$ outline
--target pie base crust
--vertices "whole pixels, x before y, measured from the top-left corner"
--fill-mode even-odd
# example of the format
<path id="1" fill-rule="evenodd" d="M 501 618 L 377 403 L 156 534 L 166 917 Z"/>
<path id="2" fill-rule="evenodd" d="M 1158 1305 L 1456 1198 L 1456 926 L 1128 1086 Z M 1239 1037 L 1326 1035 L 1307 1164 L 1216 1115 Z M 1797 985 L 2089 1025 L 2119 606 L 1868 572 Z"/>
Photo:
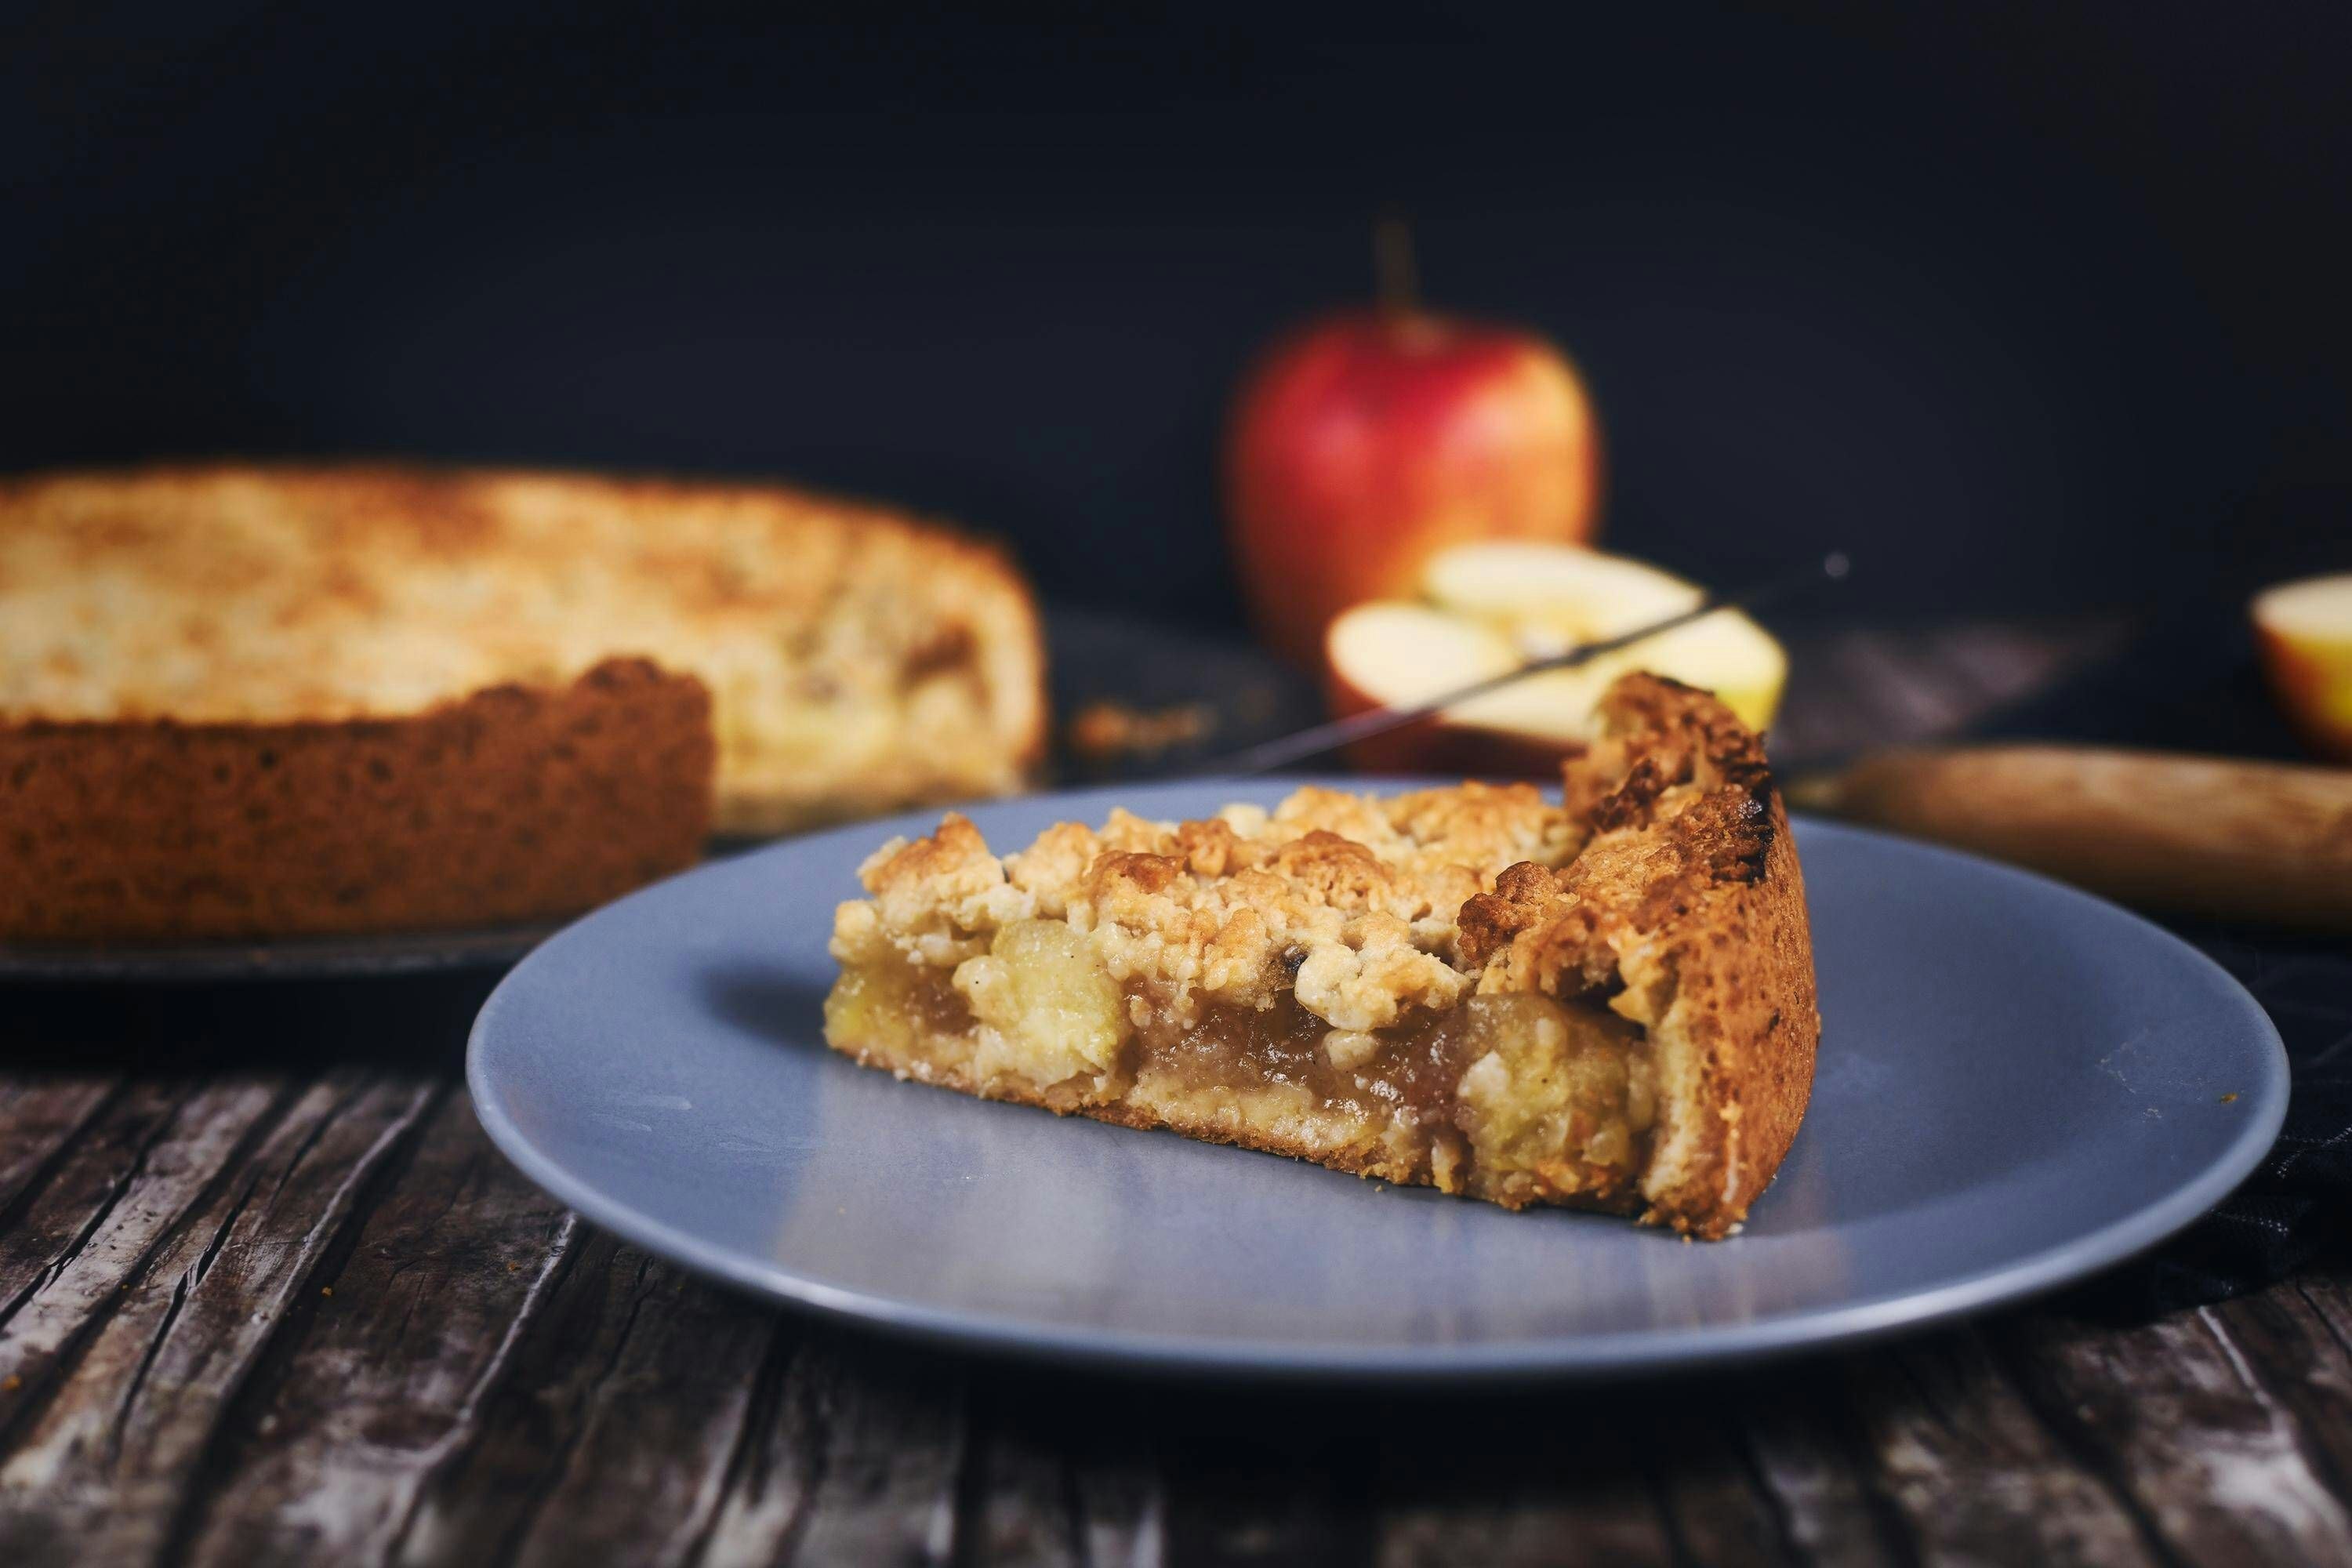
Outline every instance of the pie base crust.
<path id="1" fill-rule="evenodd" d="M 405 717 L 328 723 L 42 722 L 0 726 L 0 805 L 13 831 L 0 852 L 0 940 L 35 943 L 198 941 L 467 928 L 567 916 L 695 863 L 709 826 L 712 745 L 709 694 L 700 682 L 641 660 L 608 660 L 563 687 L 500 686 Z"/>

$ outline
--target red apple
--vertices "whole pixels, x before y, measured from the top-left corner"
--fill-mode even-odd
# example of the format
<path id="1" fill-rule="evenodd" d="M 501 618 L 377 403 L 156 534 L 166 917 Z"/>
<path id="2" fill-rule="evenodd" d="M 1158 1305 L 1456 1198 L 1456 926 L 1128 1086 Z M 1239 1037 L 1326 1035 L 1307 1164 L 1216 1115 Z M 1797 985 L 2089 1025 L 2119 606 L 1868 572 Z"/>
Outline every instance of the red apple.
<path id="1" fill-rule="evenodd" d="M 1311 325 L 1277 344 L 1244 387 L 1227 440 L 1227 515 L 1245 594 L 1263 638 L 1275 649 L 1305 663 L 1318 659 L 1328 624 L 1349 605 L 1411 595 L 1429 557 L 1444 546 L 1475 540 L 1521 538 L 1581 542 L 1594 532 L 1601 486 L 1600 440 L 1590 398 L 1570 362 L 1545 340 L 1526 331 L 1395 309 L 1339 315 Z"/>

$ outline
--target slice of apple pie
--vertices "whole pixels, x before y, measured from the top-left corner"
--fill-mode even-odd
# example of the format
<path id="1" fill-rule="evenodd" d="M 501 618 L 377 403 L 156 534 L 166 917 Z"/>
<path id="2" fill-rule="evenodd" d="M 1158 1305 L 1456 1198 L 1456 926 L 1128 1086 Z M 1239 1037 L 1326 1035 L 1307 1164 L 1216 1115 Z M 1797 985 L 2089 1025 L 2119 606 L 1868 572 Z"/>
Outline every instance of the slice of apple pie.
<path id="1" fill-rule="evenodd" d="M 1307 787 L 1269 810 L 1235 805 L 1207 820 L 1163 824 L 1116 811 L 1099 829 L 1066 822 L 1000 858 L 966 818 L 950 815 L 930 838 L 886 844 L 860 870 L 871 897 L 839 906 L 832 948 L 844 968 L 825 1007 L 828 1042 L 862 1063 L 969 1093 L 1296 1156 L 1364 1175 L 1521 1205 L 1549 1203 L 1608 1210 L 1713 1239 L 1737 1227 L 1790 1147 L 1808 1101 L 1819 1024 L 1799 859 L 1758 738 L 1706 694 L 1647 675 L 1622 679 L 1601 703 L 1601 736 L 1567 765 L 1561 805 L 1529 786 L 1470 784 L 1381 799 Z"/>

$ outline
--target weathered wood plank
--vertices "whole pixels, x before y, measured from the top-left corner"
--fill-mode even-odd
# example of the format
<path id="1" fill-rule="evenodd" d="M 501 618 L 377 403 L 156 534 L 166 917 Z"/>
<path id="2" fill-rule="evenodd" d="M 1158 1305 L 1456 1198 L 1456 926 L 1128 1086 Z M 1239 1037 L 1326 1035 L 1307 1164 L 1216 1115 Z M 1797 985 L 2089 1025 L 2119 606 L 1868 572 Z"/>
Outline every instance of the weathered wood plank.
<path id="1" fill-rule="evenodd" d="M 1676 1547 L 1677 1559 L 1707 1563 L 1713 1568 L 1777 1568 L 1801 1561 L 1777 1502 L 1756 1469 L 1738 1426 L 1726 1418 L 1726 1399 L 1755 1396 L 1738 1385 L 1703 1395 L 1678 1386 L 1660 1396 L 1627 1399 L 1628 1412 L 1636 1426 L 1634 1441 Z"/>
<path id="2" fill-rule="evenodd" d="M 29 1205 L 18 1224 L 0 1237 L 0 1435 L 19 1429 L 65 1376 L 79 1349 L 114 1310 L 125 1287 L 184 1213 L 199 1201 L 234 1152 L 266 1124 L 278 1106 L 281 1085 L 248 1078 L 224 1079 L 203 1089 L 144 1084 L 116 1100 L 93 1123 Z M 0 1489 L 0 1509 L 20 1506 L 28 1500 Z"/>
<path id="3" fill-rule="evenodd" d="M 420 1498 L 473 1427 L 509 1363 L 518 1336 L 560 1278 L 584 1227 L 562 1207 L 530 1186 L 488 1146 L 462 1094 L 444 1099 L 390 1189 L 367 1218 L 347 1259 L 299 1305 L 292 1350 L 226 1431 L 184 1536 L 190 1562 L 247 1568 L 257 1562 L 383 1561 L 399 1548 Z"/>
<path id="4" fill-rule="evenodd" d="M 2352 1297 L 2338 1279 L 2318 1273 L 2213 1307 L 2214 1328 L 2231 1338 L 2251 1373 L 2296 1429 L 2314 1476 L 2341 1505 L 2352 1505 Z"/>
<path id="5" fill-rule="evenodd" d="M 1885 679 L 1885 656 L 1860 634 L 1845 633 L 1802 644 L 1793 656 L 1790 700 L 1773 727 L 1772 744 L 1783 761 L 1792 757 L 1813 759 L 1864 747 L 1921 739 L 1934 732 L 1938 712 L 1919 710 L 1907 686 Z"/>
<path id="6" fill-rule="evenodd" d="M 12 1229 L 22 1207 L 70 1149 L 77 1145 L 85 1128 L 123 1086 L 123 1078 L 113 1073 L 0 1080 L 0 1231 Z"/>
<path id="7" fill-rule="evenodd" d="M 2307 1333 L 2325 1336 L 2334 1353 L 2315 1346 L 2313 1375 L 2299 1396 L 2291 1394 L 2309 1432 L 2326 1458 L 2326 1478 L 2339 1500 L 2352 1501 L 2352 1268 L 2339 1261 L 2273 1288 L 2265 1297 L 2294 1296 L 2309 1313 Z"/>
<path id="8" fill-rule="evenodd" d="M 1384 1568 L 1551 1568 L 1555 1565 L 1671 1563 L 1677 1553 L 1673 1531 L 1644 1470 L 1634 1431 L 1635 1413 L 1615 1391 L 1581 1398 L 1565 1392 L 1531 1407 L 1503 1404 L 1417 1408 L 1382 1444 L 1377 1488 L 1370 1500 L 1377 1531 L 1371 1557 Z M 1361 1561 L 1343 1536 L 1325 1562 Z M 1337 1449 L 1329 1462 L 1346 1468 L 1352 1456 Z"/>
<path id="9" fill-rule="evenodd" d="M 1665 1563 L 1675 1561 L 1672 1539 L 1644 1491 L 1577 1486 L 1559 1493 L 1505 1493 L 1489 1500 L 1458 1501 L 1399 1510 L 1382 1522 L 1376 1561 L 1385 1568 L 1573 1568 L 1580 1564 Z M 1253 1555 L 1238 1561 L 1291 1562 L 1300 1560 L 1286 1555 Z M 1338 1562 L 1349 1560 L 1336 1553 L 1314 1560 Z"/>
<path id="10" fill-rule="evenodd" d="M 1875 1489 L 1899 1514 L 1918 1560 L 1932 1565 L 2021 1562 L 2084 1562 L 2124 1565 L 2155 1562 L 2131 1515 L 2098 1479 L 2073 1460 L 1972 1332 L 1962 1331 L 1919 1337 L 1844 1363 L 1842 1371 L 1874 1462 Z"/>
<path id="11" fill-rule="evenodd" d="M 816 1475 L 817 1413 L 792 1375 L 801 1365 L 804 1344 L 797 1329 L 780 1321 L 752 1377 L 743 1419 L 725 1471 L 721 1494 L 692 1559 L 699 1568 L 760 1568 L 782 1561 L 808 1502 Z"/>
<path id="12" fill-rule="evenodd" d="M 1743 1384 L 1726 1413 L 1727 1424 L 1737 1426 L 1760 1487 L 1769 1494 L 1783 1536 L 1800 1560 L 1826 1568 L 1856 1568 L 1913 1560 L 1913 1549 L 1896 1510 L 1874 1491 L 1865 1468 L 1860 1423 L 1844 1404 L 1843 1381 L 1831 1358 L 1820 1357 L 1801 1367 Z"/>
<path id="13" fill-rule="evenodd" d="M 2352 1257 L 2338 1257 L 2303 1272 L 2294 1282 L 2295 1288 L 2327 1326 L 2334 1340 L 2347 1356 L 2352 1356 Z"/>
<path id="14" fill-rule="evenodd" d="M 1370 1557 L 1375 1528 L 1370 1508 L 1381 1463 L 1377 1426 L 1360 1408 L 1326 1409 L 1315 1399 L 1179 1384 L 1136 1390 L 1107 1389 L 1072 1395 L 1073 1404 L 1058 1419 L 1081 1426 L 1117 1420 L 1132 1423 L 1129 1433 L 1150 1442 L 1151 1463 L 1131 1480 L 1157 1487 L 1160 1516 L 1151 1540 L 1173 1563 L 1361 1563 Z"/>
<path id="15" fill-rule="evenodd" d="M 2045 1418 L 2068 1429 L 2073 1446 L 2091 1462 L 2113 1467 L 2112 1479 L 2181 1556 L 2190 1561 L 2352 1564 L 2352 1516 L 2315 1473 L 2296 1419 L 2262 1379 L 2224 1317 L 2209 1309 L 2172 1315 L 2142 1328 L 2114 1331 L 2048 1314 L 2032 1314 L 2004 1325 L 2014 1347 L 2011 1359 L 2028 1383 Z"/>
<path id="16" fill-rule="evenodd" d="M 2033 626 L 1995 622 L 1967 623 L 1936 629 L 1923 635 L 1922 654 L 1971 685 L 1986 710 L 1996 709 L 2029 696 L 2070 673 L 2121 652 L 2131 636 L 2131 623 L 2122 617 L 2090 622 Z"/>
<path id="17" fill-rule="evenodd" d="M 1874 713 L 1885 731 L 1907 740 L 1951 732 L 1984 710 L 1984 702 L 1970 682 L 1937 658 L 1932 645 L 1923 649 L 1915 640 L 1879 634 L 1842 638 L 1837 647 L 1842 691 Z"/>
<path id="18" fill-rule="evenodd" d="M 958 1526 L 959 1481 L 966 1452 L 965 1375 L 954 1363 L 893 1346 L 844 1342 L 828 1333 L 814 1333 L 804 1342 L 785 1380 L 785 1406 L 802 1413 L 796 1428 L 814 1463 L 814 1479 L 792 1561 L 814 1564 L 944 1564 L 951 1559 Z"/>
<path id="19" fill-rule="evenodd" d="M 164 1137 L 194 1088 L 181 1084 L 140 1083 L 105 1105 L 53 1160 L 45 1157 L 23 1176 L 42 1175 L 38 1190 L 23 1194 L 22 1211 L 0 1234 L 0 1326 L 18 1310 L 38 1283 L 121 1195 L 123 1187 L 138 1171 L 152 1144 Z"/>
<path id="20" fill-rule="evenodd" d="M 227 1166 L 202 1208 L 190 1214 L 132 1280 L 58 1389 L 0 1468 L 0 1495 L 37 1497 L 44 1530 L 58 1531 L 80 1561 L 147 1562 L 163 1548 L 198 1460 L 234 1394 L 258 1361 L 377 1171 L 438 1091 L 426 1086 L 340 1073 L 307 1089 L 271 1127 L 249 1157 Z"/>
<path id="21" fill-rule="evenodd" d="M 1133 1419 L 1094 1419 L 1060 1434 L 1055 1445 L 1065 1457 L 1071 1510 L 1082 1562 L 1089 1568 L 1156 1568 L 1168 1560 L 1166 1489 L 1159 1458 L 1150 1447 L 1146 1434 Z"/>
<path id="22" fill-rule="evenodd" d="M 654 1565 L 693 1562 L 715 1519 L 752 1400 L 758 1371 L 779 1329 L 772 1310 L 709 1287 L 607 1237 L 593 1234 L 518 1342 L 508 1375 L 482 1407 L 479 1423 L 424 1494 L 402 1552 L 405 1562 L 460 1561 L 490 1553 L 528 1565 L 602 1560 Z"/>
<path id="23" fill-rule="evenodd" d="M 960 1560 L 988 1563 L 1087 1564 L 1096 1568 L 1136 1568 L 1166 1561 L 1165 1510 L 1158 1457 L 1150 1444 L 1171 1403 L 1165 1386 L 1058 1373 L 1033 1376 L 1004 1368 L 989 1368 L 973 1387 L 971 1456 L 966 1473 L 966 1539 L 959 1542 Z"/>
<path id="24" fill-rule="evenodd" d="M 1071 1475 L 1064 1458 L 1078 1433 L 1066 1429 L 1038 1432 L 991 1407 L 976 1415 L 970 1440 L 969 1490 L 979 1498 L 968 1524 L 972 1539 L 961 1544 L 968 1561 L 1012 1568 L 1079 1568 L 1087 1562 Z"/>

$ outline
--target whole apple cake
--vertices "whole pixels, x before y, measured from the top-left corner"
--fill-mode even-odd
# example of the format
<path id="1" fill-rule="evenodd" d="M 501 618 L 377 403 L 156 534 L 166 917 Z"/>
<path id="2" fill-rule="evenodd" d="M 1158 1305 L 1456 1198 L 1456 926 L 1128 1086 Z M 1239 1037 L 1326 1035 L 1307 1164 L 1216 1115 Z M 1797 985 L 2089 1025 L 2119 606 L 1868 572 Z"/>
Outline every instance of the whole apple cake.
<path id="1" fill-rule="evenodd" d="M 1042 640 L 1031 590 L 1003 554 L 983 542 L 880 509 L 772 487 L 512 472 L 219 465 L 21 478 L 0 486 L 0 940 L 70 941 L 387 930 L 568 914 L 693 860 L 709 832 L 762 833 L 1020 787 L 1045 734 Z"/>
<path id="2" fill-rule="evenodd" d="M 843 970 L 825 1006 L 828 1042 L 862 1063 L 969 1093 L 1300 1157 L 1364 1175 L 1522 1206 L 1543 1203 L 1603 1209 L 1713 1239 L 1737 1227 L 1789 1150 L 1808 1100 L 1820 1026 L 1800 864 L 1758 737 L 1706 693 L 1637 674 L 1617 681 L 1602 701 L 1601 737 L 1567 765 L 1560 805 L 1530 785 L 1465 784 L 1384 798 L 1302 788 L 1273 809 L 1232 805 L 1208 820 L 1162 824 L 1118 811 L 1099 828 L 1066 822 L 1000 858 L 966 818 L 950 815 L 929 838 L 885 844 L 860 870 L 869 897 L 839 906 L 832 945 Z"/>

